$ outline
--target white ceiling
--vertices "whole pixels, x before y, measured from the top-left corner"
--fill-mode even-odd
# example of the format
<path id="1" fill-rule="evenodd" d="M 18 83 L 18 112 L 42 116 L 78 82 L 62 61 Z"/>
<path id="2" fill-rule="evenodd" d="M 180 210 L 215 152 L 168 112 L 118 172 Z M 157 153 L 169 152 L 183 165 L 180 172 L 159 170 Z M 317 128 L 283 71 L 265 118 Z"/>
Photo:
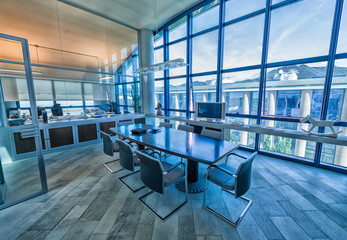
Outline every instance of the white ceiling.
<path id="1" fill-rule="evenodd" d="M 82 9 L 91 11 L 132 27 L 136 29 L 148 29 L 155 30 L 180 13 L 202 1 L 203 0 L 59 0 L 59 1 L 76 6 Z"/>

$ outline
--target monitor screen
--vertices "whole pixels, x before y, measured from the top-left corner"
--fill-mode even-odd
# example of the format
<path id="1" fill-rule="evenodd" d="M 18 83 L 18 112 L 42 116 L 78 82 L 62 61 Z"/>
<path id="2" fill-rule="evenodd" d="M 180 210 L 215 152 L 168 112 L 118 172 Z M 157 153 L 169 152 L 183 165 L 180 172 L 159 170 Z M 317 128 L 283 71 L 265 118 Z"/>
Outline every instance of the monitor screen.
<path id="1" fill-rule="evenodd" d="M 201 103 L 197 103 L 197 117 L 200 118 L 219 119 L 224 119 L 225 111 L 224 106 L 225 108 L 225 103 L 219 103 L 203 102 L 199 102 Z"/>

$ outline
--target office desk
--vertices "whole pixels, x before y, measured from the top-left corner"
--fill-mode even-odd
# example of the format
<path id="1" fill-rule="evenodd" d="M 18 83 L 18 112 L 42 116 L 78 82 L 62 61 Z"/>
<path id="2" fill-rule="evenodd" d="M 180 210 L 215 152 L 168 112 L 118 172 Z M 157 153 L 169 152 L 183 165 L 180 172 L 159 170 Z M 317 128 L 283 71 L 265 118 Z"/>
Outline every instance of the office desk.
<path id="1" fill-rule="evenodd" d="M 134 125 L 124 126 L 116 128 L 110 128 L 111 131 L 123 138 L 128 139 L 138 144 L 157 150 L 188 159 L 188 192 L 202 192 L 204 189 L 204 179 L 199 177 L 199 162 L 204 163 L 209 165 L 214 163 L 221 159 L 231 152 L 238 148 L 239 144 L 211 138 L 196 134 L 174 129 L 159 127 L 161 131 L 157 133 L 147 133 L 139 135 L 133 135 L 131 131 L 132 129 L 145 127 L 143 124 L 136 124 Z M 181 181 L 175 184 L 179 189 L 184 190 L 184 181 Z"/>

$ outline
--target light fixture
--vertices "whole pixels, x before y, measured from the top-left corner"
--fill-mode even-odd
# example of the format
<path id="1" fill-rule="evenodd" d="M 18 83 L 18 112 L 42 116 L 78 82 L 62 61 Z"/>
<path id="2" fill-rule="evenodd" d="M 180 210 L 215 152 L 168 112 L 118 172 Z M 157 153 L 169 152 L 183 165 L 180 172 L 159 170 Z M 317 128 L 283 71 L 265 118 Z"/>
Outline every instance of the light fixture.
<path id="1" fill-rule="evenodd" d="M 99 78 L 101 80 L 105 80 L 114 78 L 111 76 L 105 76 L 107 77 L 103 77 Z"/>
<path id="2" fill-rule="evenodd" d="M 0 72 L 15 73 L 21 73 L 25 74 L 25 70 L 17 69 L 12 69 L 0 68 Z M 32 71 L 33 74 L 41 74 L 44 72 L 38 71 Z"/>
<path id="3" fill-rule="evenodd" d="M 155 64 L 147 67 L 138 68 L 136 71 L 136 73 L 141 74 L 146 74 L 152 72 L 164 70 L 181 67 L 186 66 L 188 65 L 186 64 L 185 64 L 183 59 L 182 58 L 178 58 L 173 60 Z"/>

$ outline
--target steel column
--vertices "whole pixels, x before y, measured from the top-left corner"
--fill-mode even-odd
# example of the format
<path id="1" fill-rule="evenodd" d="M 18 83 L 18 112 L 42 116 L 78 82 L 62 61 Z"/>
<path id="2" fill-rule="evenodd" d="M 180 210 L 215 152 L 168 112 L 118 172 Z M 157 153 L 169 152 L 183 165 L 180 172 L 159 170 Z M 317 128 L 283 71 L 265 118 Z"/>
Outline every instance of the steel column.
<path id="1" fill-rule="evenodd" d="M 272 0 L 267 0 L 266 2 L 265 17 L 264 29 L 263 42 L 262 51 L 261 68 L 260 75 L 259 94 L 258 99 L 257 120 L 257 124 L 261 124 L 261 117 L 263 113 L 263 108 L 265 100 L 266 78 L 266 66 L 268 54 L 269 32 L 270 34 L 270 23 L 271 17 L 270 10 L 272 2 Z M 257 132 L 255 142 L 255 148 L 256 152 L 259 148 L 260 136 Z"/>
<path id="2" fill-rule="evenodd" d="M 224 29 L 223 24 L 225 20 L 225 0 L 221 0 L 220 2 L 219 15 L 218 37 L 218 41 L 217 66 L 217 70 L 216 89 L 216 100 L 217 102 L 221 102 L 222 97 L 222 76 L 221 71 L 223 68 L 223 63 L 224 43 Z"/>

